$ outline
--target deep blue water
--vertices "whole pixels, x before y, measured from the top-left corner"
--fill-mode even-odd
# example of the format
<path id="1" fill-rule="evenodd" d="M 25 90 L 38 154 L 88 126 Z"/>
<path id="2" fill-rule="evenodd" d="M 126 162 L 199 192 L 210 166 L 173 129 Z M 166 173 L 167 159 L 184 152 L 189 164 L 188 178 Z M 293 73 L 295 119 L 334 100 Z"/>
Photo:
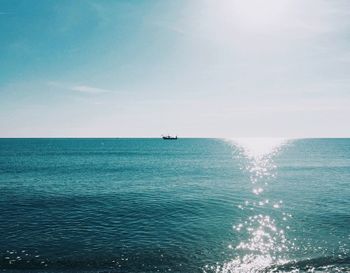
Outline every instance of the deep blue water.
<path id="1" fill-rule="evenodd" d="M 282 142 L 269 149 L 265 142 L 235 142 L 217 139 L 181 139 L 174 141 L 166 141 L 159 139 L 0 139 L 0 272 L 228 272 L 350 272 L 350 139 L 304 139 Z M 261 148 L 266 150 L 259 154 Z"/>

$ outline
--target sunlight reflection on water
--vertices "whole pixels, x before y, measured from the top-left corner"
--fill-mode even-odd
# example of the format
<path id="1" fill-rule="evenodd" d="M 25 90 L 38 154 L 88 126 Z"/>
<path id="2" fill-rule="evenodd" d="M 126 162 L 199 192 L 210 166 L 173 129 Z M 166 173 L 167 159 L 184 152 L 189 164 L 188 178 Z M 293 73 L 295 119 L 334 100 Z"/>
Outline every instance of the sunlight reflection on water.
<path id="1" fill-rule="evenodd" d="M 242 204 L 238 206 L 242 211 L 248 209 L 252 214 L 237 224 L 233 226 L 234 231 L 242 234 L 242 239 L 240 243 L 234 247 L 230 245 L 233 250 L 238 254 L 236 258 L 214 268 L 214 272 L 232 273 L 235 272 L 258 272 L 274 265 L 282 264 L 288 262 L 284 257 L 286 252 L 294 247 L 294 243 L 289 241 L 286 236 L 285 231 L 289 227 L 282 221 L 286 221 L 291 215 L 281 211 L 283 200 L 270 200 L 263 196 L 268 183 L 268 180 L 275 177 L 275 171 L 276 167 L 273 158 L 287 142 L 287 139 L 273 138 L 264 138 L 260 139 L 256 138 L 245 138 L 239 139 L 226 140 L 239 149 L 239 157 L 246 160 L 243 170 L 249 174 L 253 196 L 259 199 L 256 201 L 246 201 Z M 280 217 L 269 215 L 272 210 L 279 210 Z M 259 207 L 259 213 L 255 210 Z"/>

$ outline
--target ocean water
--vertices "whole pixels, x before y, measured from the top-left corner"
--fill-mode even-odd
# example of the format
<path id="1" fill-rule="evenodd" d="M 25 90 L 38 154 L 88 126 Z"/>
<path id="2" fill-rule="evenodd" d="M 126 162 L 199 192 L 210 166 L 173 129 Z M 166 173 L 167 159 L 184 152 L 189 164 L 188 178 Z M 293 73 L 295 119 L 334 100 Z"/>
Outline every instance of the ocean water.
<path id="1" fill-rule="evenodd" d="M 240 272 L 350 272 L 350 139 L 181 139 L 174 141 L 164 141 L 160 139 L 0 139 L 0 272 L 205 272 L 227 273 Z"/>

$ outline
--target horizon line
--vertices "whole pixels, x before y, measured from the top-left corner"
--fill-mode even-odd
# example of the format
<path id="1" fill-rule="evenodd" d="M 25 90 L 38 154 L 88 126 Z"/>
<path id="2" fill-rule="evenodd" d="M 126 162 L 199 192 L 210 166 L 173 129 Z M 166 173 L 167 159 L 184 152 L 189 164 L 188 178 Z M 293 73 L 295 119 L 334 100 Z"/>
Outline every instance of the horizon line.
<path id="1" fill-rule="evenodd" d="M 178 135 L 178 139 L 349 139 L 350 136 L 305 136 L 295 137 L 263 136 L 243 136 L 245 137 L 239 136 L 235 137 L 235 136 L 230 137 L 218 136 L 189 136 L 179 137 Z M 162 136 L 157 137 L 155 136 L 27 136 L 23 137 L 11 136 L 10 137 L 0 136 L 0 139 L 162 139 Z"/>

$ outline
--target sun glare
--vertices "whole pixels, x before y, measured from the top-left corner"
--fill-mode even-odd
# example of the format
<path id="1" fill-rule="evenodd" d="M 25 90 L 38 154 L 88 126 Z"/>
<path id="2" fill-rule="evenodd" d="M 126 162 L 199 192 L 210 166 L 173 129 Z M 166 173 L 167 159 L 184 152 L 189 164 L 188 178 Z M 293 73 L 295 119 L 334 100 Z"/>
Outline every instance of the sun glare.
<path id="1" fill-rule="evenodd" d="M 255 159 L 261 159 L 261 158 L 269 155 L 274 153 L 279 150 L 280 147 L 284 145 L 287 141 L 287 139 L 283 138 L 235 138 L 231 140 L 231 141 L 243 150 L 243 152 L 248 158 Z"/>
<path id="2" fill-rule="evenodd" d="M 290 2 L 289 0 L 268 0 L 264 1 L 258 0 L 247 0 L 243 1 L 237 0 L 227 0 L 222 8 L 226 10 L 224 12 L 231 13 L 226 15 L 232 18 L 234 24 L 238 27 L 245 29 L 269 29 L 279 25 L 277 24 L 285 19 L 287 14 Z"/>

